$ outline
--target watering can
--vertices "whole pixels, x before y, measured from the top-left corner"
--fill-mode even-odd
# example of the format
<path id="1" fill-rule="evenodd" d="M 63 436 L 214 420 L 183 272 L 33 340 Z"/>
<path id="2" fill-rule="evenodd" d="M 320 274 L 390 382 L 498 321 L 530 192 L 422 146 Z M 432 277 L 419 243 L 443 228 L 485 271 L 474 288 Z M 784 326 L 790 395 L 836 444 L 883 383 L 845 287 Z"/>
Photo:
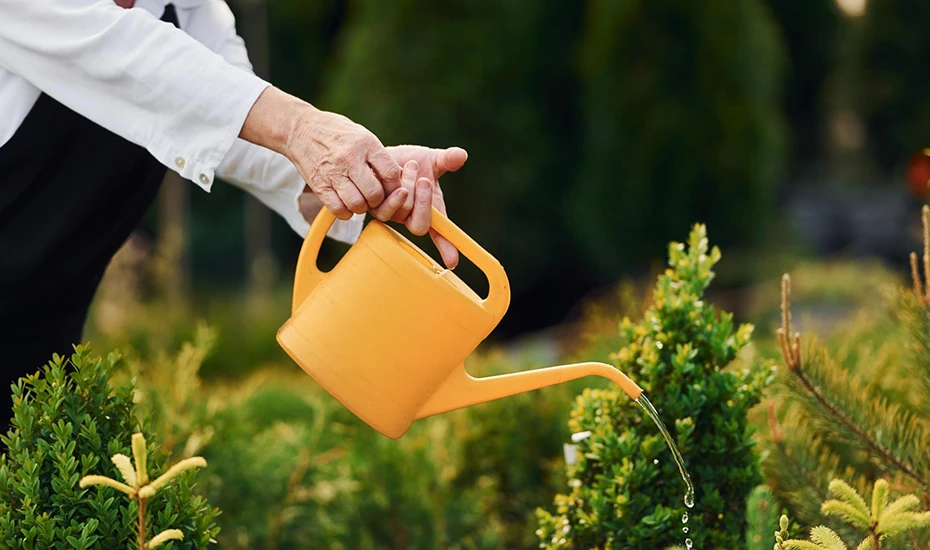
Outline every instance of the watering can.
<path id="1" fill-rule="evenodd" d="M 450 270 L 443 267 L 397 231 L 377 220 L 370 221 L 354 244 L 332 270 L 322 273 L 316 262 L 324 238 L 336 217 L 324 207 L 313 221 L 301 249 L 296 268 L 291 316 L 277 332 L 277 341 L 290 357 L 334 398 L 372 428 L 393 440 L 404 436 L 415 420 L 592 375 L 603 376 L 615 382 L 635 400 L 643 391 L 621 372 L 609 364 L 589 362 L 544 368 L 478 379 L 469 375 L 463 362 L 501 321 L 510 303 L 509 281 L 500 263 L 439 211 L 433 207 L 431 226 L 483 271 L 489 282 L 489 294 L 483 299 Z"/>

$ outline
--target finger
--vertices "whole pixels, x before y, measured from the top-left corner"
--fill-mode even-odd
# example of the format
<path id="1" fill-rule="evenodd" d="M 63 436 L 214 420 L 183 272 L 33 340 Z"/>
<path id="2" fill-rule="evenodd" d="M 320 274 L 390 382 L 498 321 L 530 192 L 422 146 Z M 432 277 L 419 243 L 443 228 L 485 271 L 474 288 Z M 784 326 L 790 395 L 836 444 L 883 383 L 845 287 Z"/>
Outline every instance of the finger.
<path id="1" fill-rule="evenodd" d="M 333 187 L 341 200 L 348 209 L 353 213 L 360 214 L 367 211 L 368 203 L 353 182 L 346 177 L 342 176 L 333 177 L 334 182 Z"/>
<path id="2" fill-rule="evenodd" d="M 416 184 L 415 198 L 413 210 L 406 223 L 408 230 L 415 235 L 420 236 L 425 235 L 429 230 L 431 221 L 432 195 L 432 185 L 429 179 L 425 178 L 419 178 Z"/>
<path id="3" fill-rule="evenodd" d="M 384 147 L 378 144 L 376 148 L 368 154 L 367 161 L 387 192 L 391 192 L 401 185 L 401 180 L 403 171 L 401 167 Z"/>
<path id="4" fill-rule="evenodd" d="M 406 201 L 409 193 L 405 188 L 401 187 L 392 192 L 380 205 L 372 210 L 372 215 L 377 219 L 383 222 L 387 222 L 393 218 L 398 209 L 402 207 Z"/>
<path id="5" fill-rule="evenodd" d="M 352 181 L 363 196 L 370 208 L 374 208 L 382 204 L 385 197 L 385 190 L 367 164 L 360 164 L 352 175 Z"/>
<path id="6" fill-rule="evenodd" d="M 459 170 L 464 165 L 467 160 L 468 155 L 464 149 L 457 147 L 451 147 L 441 151 L 436 155 L 433 168 L 437 178 L 447 172 L 453 172 Z"/>
<path id="7" fill-rule="evenodd" d="M 433 242 L 439 251 L 444 264 L 450 269 L 454 269 L 459 264 L 459 252 L 452 243 L 443 237 L 432 228 L 429 232 Z"/>
<path id="8" fill-rule="evenodd" d="M 443 261 L 447 268 L 454 269 L 457 265 L 459 261 L 459 253 L 452 243 L 431 228 L 430 233 L 432 240 L 439 251 Z M 433 193 L 433 204 L 439 212 L 447 216 L 447 211 L 443 196 L 440 188 L 437 184 Z"/>
<path id="9" fill-rule="evenodd" d="M 396 222 L 405 223 L 413 209 L 415 197 L 415 191 L 417 176 L 419 169 L 419 164 L 414 160 L 410 160 L 405 164 L 402 175 L 401 187 L 408 191 L 405 202 L 397 211 L 391 219 Z"/>
<path id="10" fill-rule="evenodd" d="M 347 220 L 352 217 L 352 213 L 347 207 L 336 192 L 331 188 L 324 188 L 317 192 L 317 195 L 324 206 L 332 212 L 334 216 L 341 220 Z"/>

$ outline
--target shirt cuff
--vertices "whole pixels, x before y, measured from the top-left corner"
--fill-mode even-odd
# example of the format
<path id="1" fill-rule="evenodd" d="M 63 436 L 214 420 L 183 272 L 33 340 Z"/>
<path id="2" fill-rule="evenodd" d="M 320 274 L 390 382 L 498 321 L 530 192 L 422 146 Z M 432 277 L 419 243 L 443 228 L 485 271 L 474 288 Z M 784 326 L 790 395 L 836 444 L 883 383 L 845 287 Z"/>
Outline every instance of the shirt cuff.
<path id="1" fill-rule="evenodd" d="M 211 92 L 216 98 L 216 106 L 209 115 L 210 125 L 200 126 L 205 135 L 198 136 L 202 139 L 189 141 L 190 148 L 183 150 L 178 148 L 178 142 L 161 133 L 152 137 L 149 149 L 158 160 L 188 180 L 192 181 L 207 191 L 211 190 L 216 174 L 216 170 L 236 141 L 248 115 L 258 98 L 270 84 L 256 76 L 228 65 L 222 92 L 218 90 Z"/>

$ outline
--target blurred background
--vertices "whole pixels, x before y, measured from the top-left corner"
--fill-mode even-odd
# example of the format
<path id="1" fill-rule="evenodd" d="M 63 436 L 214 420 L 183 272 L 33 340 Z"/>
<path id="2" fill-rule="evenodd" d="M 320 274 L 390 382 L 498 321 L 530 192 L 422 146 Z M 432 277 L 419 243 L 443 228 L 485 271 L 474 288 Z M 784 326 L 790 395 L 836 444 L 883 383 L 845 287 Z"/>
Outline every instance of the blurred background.
<path id="1" fill-rule="evenodd" d="M 508 339 L 550 327 L 576 316 L 579 304 L 627 277 L 648 274 L 661 266 L 669 239 L 684 239 L 691 224 L 702 221 L 725 252 L 720 287 L 739 286 L 786 268 L 799 256 L 874 256 L 900 263 L 912 244 L 911 231 L 925 186 L 909 187 L 907 177 L 910 156 L 930 143 L 929 35 L 925 27 L 930 5 L 918 0 L 735 0 L 702 2 L 593 0 L 449 1 L 230 0 L 257 72 L 285 90 L 324 108 L 345 114 L 375 132 L 385 144 L 413 143 L 437 147 L 462 146 L 470 155 L 464 170 L 441 179 L 451 217 L 503 263 L 511 279 L 514 302 L 494 337 Z M 220 185 L 209 195 L 171 177 L 138 236 L 140 245 L 165 254 L 169 290 L 203 303 L 218 293 L 271 294 L 288 291 L 301 240 L 277 217 L 235 188 Z M 459 275 L 481 292 L 487 282 L 467 261 Z M 335 262 L 344 249 L 327 242 L 326 261 Z M 435 255 L 431 242 L 419 240 L 423 248 Z"/>
<path id="2" fill-rule="evenodd" d="M 464 169 L 441 179 L 451 218 L 502 262 L 510 278 L 514 300 L 488 345 L 470 358 L 469 371 L 479 376 L 577 360 L 607 360 L 622 344 L 616 326 L 621 315 L 639 318 L 656 274 L 665 267 L 669 240 L 685 240 L 693 223 L 706 223 L 711 244 L 723 250 L 708 301 L 756 325 L 752 362 L 778 357 L 779 278 L 791 272 L 797 325 L 831 334 L 849 334 L 849 322 L 888 319 L 880 289 L 908 280 L 907 254 L 920 248 L 920 214 L 930 175 L 930 38 L 930 4 L 924 0 L 512 0 L 501 2 L 470 0 L 229 0 L 258 75 L 322 108 L 344 114 L 372 130 L 385 143 L 464 147 L 470 154 Z M 216 185 L 211 195 L 169 175 L 156 205 L 113 262 L 95 301 L 86 336 L 98 353 L 120 348 L 149 397 L 163 409 L 158 429 L 173 455 L 204 454 L 211 466 L 202 490 L 222 511 L 222 548 L 537 548 L 535 513 L 565 487 L 562 445 L 570 436 L 567 423 L 577 393 L 602 382 L 583 380 L 421 421 L 398 443 L 376 435 L 319 388 L 280 350 L 274 334 L 289 315 L 293 270 L 302 240 L 275 215 L 232 186 Z M 485 277 L 466 261 L 455 271 L 481 294 Z M 347 247 L 327 241 L 322 262 L 334 266 Z M 413 239 L 437 258 L 429 239 Z M 856 334 L 883 334 L 870 325 Z"/>

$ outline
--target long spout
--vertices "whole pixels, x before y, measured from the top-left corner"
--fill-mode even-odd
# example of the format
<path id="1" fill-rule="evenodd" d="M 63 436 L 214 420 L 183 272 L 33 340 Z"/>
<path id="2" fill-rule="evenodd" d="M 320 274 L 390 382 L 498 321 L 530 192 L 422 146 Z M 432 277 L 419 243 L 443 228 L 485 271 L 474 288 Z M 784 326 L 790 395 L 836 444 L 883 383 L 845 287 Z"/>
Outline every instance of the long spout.
<path id="1" fill-rule="evenodd" d="M 634 382 L 619 370 L 605 363 L 586 362 L 539 369 L 483 378 L 474 378 L 467 373 L 463 365 L 456 369 L 438 390 L 434 393 L 417 414 L 418 419 L 427 417 L 474 405 L 495 400 L 589 376 L 601 376 L 614 382 L 635 401 L 644 391 Z"/>

